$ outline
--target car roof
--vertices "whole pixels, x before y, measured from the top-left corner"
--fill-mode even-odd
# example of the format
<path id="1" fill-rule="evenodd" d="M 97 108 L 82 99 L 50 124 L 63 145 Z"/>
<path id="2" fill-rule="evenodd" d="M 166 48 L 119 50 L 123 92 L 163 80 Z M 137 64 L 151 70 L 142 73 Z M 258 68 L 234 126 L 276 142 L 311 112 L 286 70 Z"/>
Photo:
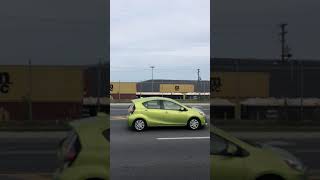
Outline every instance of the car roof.
<path id="1" fill-rule="evenodd" d="M 152 100 L 164 100 L 173 101 L 173 99 L 164 97 L 147 97 L 145 98 L 141 98 L 132 100 L 132 102 L 135 102 L 133 103 L 138 102 L 144 102 Z"/>

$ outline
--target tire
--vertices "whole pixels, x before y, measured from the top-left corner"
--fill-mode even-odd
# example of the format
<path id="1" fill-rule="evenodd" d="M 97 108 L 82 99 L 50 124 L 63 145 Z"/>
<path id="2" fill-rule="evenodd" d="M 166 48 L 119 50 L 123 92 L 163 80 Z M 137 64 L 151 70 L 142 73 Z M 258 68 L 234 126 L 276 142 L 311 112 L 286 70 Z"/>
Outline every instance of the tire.
<path id="1" fill-rule="evenodd" d="M 141 131 L 145 130 L 147 126 L 146 122 L 142 119 L 138 119 L 134 121 L 133 124 L 133 129 L 136 131 Z"/>
<path id="2" fill-rule="evenodd" d="M 265 175 L 263 176 L 256 179 L 257 180 L 285 180 L 281 177 L 276 175 Z"/>
<path id="3" fill-rule="evenodd" d="M 191 118 L 188 122 L 187 127 L 188 125 L 188 128 L 192 130 L 196 130 L 200 128 L 201 127 L 201 123 L 199 119 L 197 118 Z"/>

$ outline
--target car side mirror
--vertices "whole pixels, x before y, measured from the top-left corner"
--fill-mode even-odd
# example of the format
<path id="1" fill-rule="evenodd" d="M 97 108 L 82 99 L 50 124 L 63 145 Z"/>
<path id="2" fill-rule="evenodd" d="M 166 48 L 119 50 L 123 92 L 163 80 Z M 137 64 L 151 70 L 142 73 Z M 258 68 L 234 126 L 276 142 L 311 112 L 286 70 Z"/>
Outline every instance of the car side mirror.
<path id="1" fill-rule="evenodd" d="M 187 110 L 183 107 L 182 107 L 178 110 L 181 111 L 185 111 Z"/>

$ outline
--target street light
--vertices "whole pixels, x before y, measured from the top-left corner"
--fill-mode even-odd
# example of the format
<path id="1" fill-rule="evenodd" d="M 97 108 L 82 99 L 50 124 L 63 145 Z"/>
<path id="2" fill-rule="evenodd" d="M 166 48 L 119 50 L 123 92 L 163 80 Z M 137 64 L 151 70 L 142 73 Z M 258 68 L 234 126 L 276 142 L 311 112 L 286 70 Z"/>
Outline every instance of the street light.
<path id="1" fill-rule="evenodd" d="M 155 67 L 156 66 L 150 66 L 150 67 L 152 70 L 152 92 L 154 92 L 154 84 L 153 75 L 153 71 Z"/>

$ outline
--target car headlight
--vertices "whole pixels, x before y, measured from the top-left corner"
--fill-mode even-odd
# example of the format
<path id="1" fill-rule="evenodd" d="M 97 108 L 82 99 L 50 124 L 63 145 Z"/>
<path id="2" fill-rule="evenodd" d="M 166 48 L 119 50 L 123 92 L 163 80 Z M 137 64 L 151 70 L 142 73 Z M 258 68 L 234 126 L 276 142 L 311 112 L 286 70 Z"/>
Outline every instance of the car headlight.
<path id="1" fill-rule="evenodd" d="M 295 160 L 285 159 L 284 160 L 289 167 L 295 170 L 301 171 L 305 171 L 305 168 L 301 162 Z"/>
<path id="2" fill-rule="evenodd" d="M 203 111 L 199 111 L 200 115 L 205 116 L 205 113 Z"/>

